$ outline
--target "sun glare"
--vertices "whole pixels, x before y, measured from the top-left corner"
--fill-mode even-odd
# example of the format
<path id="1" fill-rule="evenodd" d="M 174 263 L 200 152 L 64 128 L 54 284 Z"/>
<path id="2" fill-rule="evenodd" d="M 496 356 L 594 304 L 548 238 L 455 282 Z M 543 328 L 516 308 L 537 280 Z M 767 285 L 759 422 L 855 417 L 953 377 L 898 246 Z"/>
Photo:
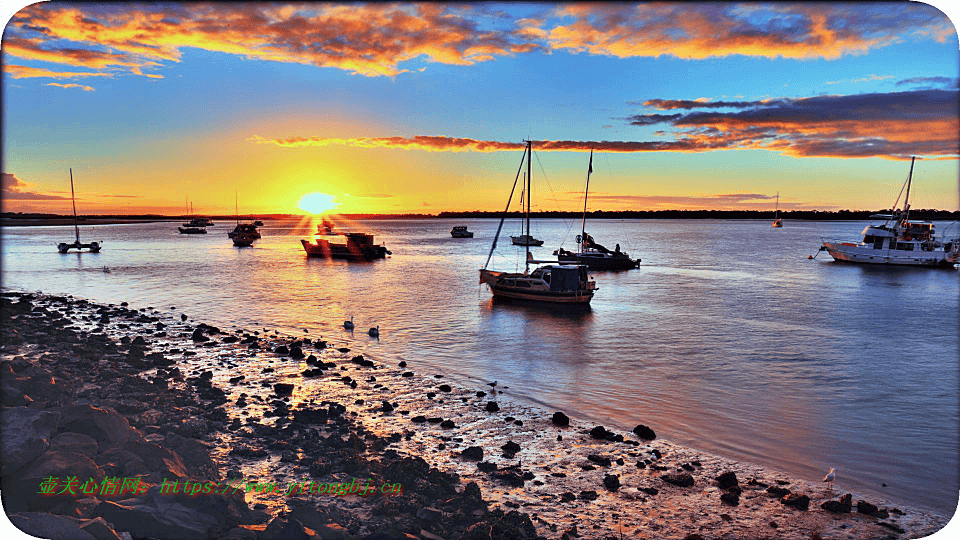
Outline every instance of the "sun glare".
<path id="1" fill-rule="evenodd" d="M 312 214 L 320 214 L 337 208 L 339 204 L 334 196 L 325 193 L 314 192 L 305 195 L 301 197 L 297 204 L 300 209 Z"/>

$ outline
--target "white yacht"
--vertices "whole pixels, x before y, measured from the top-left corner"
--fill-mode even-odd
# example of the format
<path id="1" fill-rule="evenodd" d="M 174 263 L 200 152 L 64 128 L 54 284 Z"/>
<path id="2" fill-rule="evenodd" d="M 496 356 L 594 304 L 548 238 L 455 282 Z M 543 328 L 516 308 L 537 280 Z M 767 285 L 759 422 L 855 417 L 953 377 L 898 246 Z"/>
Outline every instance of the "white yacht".
<path id="1" fill-rule="evenodd" d="M 887 214 L 876 214 L 871 216 L 876 222 L 868 226 L 862 231 L 863 239 L 859 242 L 832 240 L 823 240 L 819 251 L 826 251 L 837 261 L 865 264 L 874 264 L 953 268 L 960 260 L 960 238 L 936 238 L 933 222 L 909 220 L 909 196 L 915 157 L 911 161 L 910 173 L 906 182 L 906 196 L 903 209 Z"/>

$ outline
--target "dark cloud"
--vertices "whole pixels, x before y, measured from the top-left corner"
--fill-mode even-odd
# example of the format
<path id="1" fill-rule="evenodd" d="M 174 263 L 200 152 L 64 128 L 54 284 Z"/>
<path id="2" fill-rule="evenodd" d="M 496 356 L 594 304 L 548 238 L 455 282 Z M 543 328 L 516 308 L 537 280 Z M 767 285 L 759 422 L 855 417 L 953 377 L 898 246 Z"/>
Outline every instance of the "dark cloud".
<path id="1" fill-rule="evenodd" d="M 57 200 L 70 200 L 70 198 L 62 196 L 38 193 L 29 190 L 30 185 L 17 178 L 13 173 L 2 173 L 2 181 L 0 181 L 0 198 L 8 200 L 27 200 L 34 201 Z"/>

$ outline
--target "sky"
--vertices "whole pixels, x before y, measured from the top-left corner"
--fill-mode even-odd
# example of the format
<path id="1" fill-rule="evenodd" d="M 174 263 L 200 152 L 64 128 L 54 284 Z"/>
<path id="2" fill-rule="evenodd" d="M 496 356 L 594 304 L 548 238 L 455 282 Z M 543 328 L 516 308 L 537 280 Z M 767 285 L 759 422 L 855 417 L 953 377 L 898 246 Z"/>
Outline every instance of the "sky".
<path id="1" fill-rule="evenodd" d="M 79 214 L 258 214 L 319 212 L 436 214 L 443 211 L 503 211 L 523 156 L 524 140 L 534 140 L 532 204 L 537 211 L 580 211 L 590 162 L 589 210 L 737 209 L 756 210 L 882 210 L 894 206 L 916 156 L 910 202 L 913 209 L 960 210 L 960 118 L 958 94 L 960 46 L 949 2 L 825 3 L 303 3 L 35 3 L 3 1 L 3 155 L 0 206 L 4 212 L 70 213 L 70 170 L 74 177 Z"/>

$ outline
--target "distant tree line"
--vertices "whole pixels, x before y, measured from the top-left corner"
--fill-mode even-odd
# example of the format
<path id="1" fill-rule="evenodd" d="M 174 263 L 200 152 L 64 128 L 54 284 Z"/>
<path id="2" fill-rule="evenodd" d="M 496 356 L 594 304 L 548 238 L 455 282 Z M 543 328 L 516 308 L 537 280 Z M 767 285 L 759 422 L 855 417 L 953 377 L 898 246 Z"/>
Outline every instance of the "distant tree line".
<path id="1" fill-rule="evenodd" d="M 597 210 L 587 213 L 588 219 L 721 219 L 766 220 L 771 219 L 771 211 L 739 210 L 631 210 L 609 211 Z M 802 210 L 790 211 L 780 211 L 780 217 L 789 220 L 812 220 L 821 221 L 844 220 L 868 220 L 872 214 L 890 214 L 890 209 L 871 211 L 853 211 L 844 209 L 837 211 Z M 339 214 L 345 218 L 358 219 L 457 219 L 478 218 L 499 219 L 504 213 L 485 211 L 468 211 L 464 212 L 441 212 L 437 214 Z M 189 219 L 189 216 L 170 216 L 148 214 L 144 215 L 89 215 L 77 216 L 81 222 L 87 219 L 127 221 L 163 221 Z M 960 211 L 952 211 L 929 209 L 912 209 L 909 216 L 913 219 L 947 221 L 960 219 Z M 3 212 L 0 216 L 4 220 L 52 220 L 73 219 L 72 215 L 65 215 L 38 213 Z M 542 219 L 580 219 L 582 212 L 539 211 L 531 213 L 531 218 Z M 241 216 L 240 220 L 297 218 L 303 216 L 287 214 L 260 214 L 256 216 Z M 236 220 L 236 215 L 224 216 L 211 216 L 212 220 Z M 508 212 L 506 217 L 519 218 L 524 215 L 520 212 Z"/>

